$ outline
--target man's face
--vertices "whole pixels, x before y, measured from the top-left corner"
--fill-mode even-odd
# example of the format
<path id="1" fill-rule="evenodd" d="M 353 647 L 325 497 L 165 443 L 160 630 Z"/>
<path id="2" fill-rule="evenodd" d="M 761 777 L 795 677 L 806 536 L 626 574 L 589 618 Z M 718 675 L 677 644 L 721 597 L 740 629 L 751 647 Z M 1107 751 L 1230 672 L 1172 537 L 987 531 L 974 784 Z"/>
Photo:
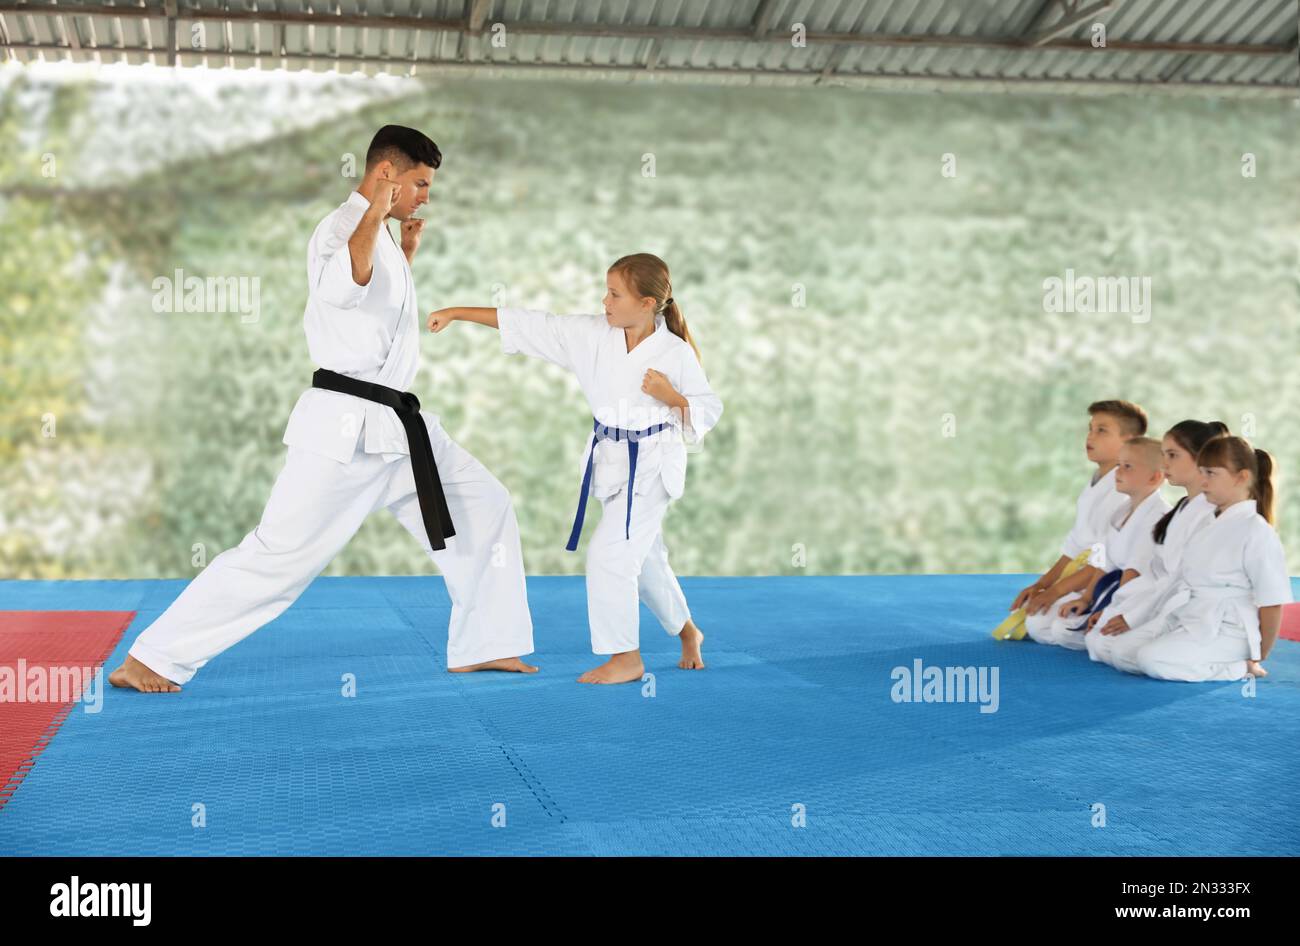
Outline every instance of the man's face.
<path id="1" fill-rule="evenodd" d="M 427 164 L 416 164 L 406 171 L 399 173 L 395 165 L 385 161 L 386 168 L 381 166 L 381 175 L 396 181 L 402 185 L 396 204 L 390 209 L 390 216 L 403 221 L 412 217 L 429 200 L 429 189 L 436 171 Z"/>

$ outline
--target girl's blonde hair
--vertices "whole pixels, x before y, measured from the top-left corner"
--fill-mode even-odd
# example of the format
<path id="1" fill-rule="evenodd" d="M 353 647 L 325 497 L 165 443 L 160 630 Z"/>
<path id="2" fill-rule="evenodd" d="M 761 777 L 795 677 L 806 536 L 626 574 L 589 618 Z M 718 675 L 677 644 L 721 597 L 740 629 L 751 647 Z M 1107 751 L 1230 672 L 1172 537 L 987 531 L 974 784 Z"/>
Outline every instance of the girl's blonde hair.
<path id="1" fill-rule="evenodd" d="M 638 253 L 619 257 L 609 268 L 609 272 L 618 272 L 633 293 L 641 297 L 653 297 L 656 301 L 656 313 L 663 312 L 667 329 L 689 343 L 699 359 L 700 352 L 692 337 L 680 308 L 672 294 L 671 282 L 668 268 L 662 259 L 650 253 Z"/>

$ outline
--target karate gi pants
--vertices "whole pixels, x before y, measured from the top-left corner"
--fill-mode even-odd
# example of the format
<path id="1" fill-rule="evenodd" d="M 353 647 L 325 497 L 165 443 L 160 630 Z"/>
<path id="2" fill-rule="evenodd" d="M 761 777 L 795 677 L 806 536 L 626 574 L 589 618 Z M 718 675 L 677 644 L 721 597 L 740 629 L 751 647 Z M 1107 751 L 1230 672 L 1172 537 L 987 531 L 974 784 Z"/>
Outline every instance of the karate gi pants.
<path id="1" fill-rule="evenodd" d="M 446 549 L 433 551 L 423 523 L 409 456 L 390 462 L 359 447 L 348 464 L 291 446 L 258 526 L 236 546 L 217 555 L 158 619 L 139 635 L 128 653 L 177 685 L 186 683 L 212 658 L 257 630 L 286 610 L 347 543 L 373 510 L 386 507 L 422 546 L 443 575 L 452 603 L 446 656 L 449 669 L 533 652 L 532 623 L 527 603 L 521 544 L 516 517 L 508 491 L 484 466 L 426 418 L 435 459 L 456 534 L 446 539 Z"/>
<path id="2" fill-rule="evenodd" d="M 627 488 L 602 500 L 602 516 L 589 541 L 586 563 L 586 579 L 589 621 L 593 653 L 604 655 L 639 650 L 639 602 L 644 602 L 669 635 L 678 635 L 691 616 L 679 583 L 670 566 L 662 534 L 662 522 L 671 499 L 658 476 L 651 491 L 635 494 L 629 533 L 625 533 Z"/>
<path id="3" fill-rule="evenodd" d="M 1051 604 L 1047 611 L 1040 614 L 1028 615 L 1025 620 L 1026 631 L 1029 637 L 1039 643 L 1057 645 L 1075 650 L 1085 650 L 1085 645 L 1085 632 L 1069 630 L 1067 626 L 1086 620 L 1086 616 L 1074 615 L 1067 617 L 1059 617 L 1059 608 L 1082 597 L 1080 592 L 1072 592 L 1061 597 Z"/>
<path id="4" fill-rule="evenodd" d="M 1221 628 L 1218 634 L 1212 637 L 1194 636 L 1186 629 L 1180 627 L 1165 633 L 1149 643 L 1139 651 L 1136 658 L 1141 672 L 1156 679 L 1191 682 L 1243 680 L 1246 675 L 1247 664 L 1250 654 L 1250 645 L 1244 628 L 1230 625 Z"/>
<path id="5" fill-rule="evenodd" d="M 1104 615 L 1096 627 L 1087 633 L 1085 642 L 1090 658 L 1094 661 L 1104 663 L 1122 671 L 1134 674 L 1143 674 L 1137 659 L 1139 651 L 1163 634 L 1164 619 L 1157 619 L 1146 622 L 1117 635 L 1102 635 L 1099 630 L 1109 618 Z"/>

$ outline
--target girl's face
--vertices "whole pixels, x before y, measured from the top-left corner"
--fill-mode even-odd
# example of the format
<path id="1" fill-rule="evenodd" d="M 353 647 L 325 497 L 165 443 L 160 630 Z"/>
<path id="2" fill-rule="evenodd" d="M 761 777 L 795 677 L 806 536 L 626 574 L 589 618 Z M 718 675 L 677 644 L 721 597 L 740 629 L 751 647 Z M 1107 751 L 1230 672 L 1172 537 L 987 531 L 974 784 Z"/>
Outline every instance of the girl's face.
<path id="1" fill-rule="evenodd" d="M 613 327 L 622 328 L 630 328 L 642 325 L 653 316 L 656 300 L 652 297 L 640 297 L 635 295 L 620 273 L 611 270 L 607 275 L 607 290 L 603 302 L 607 322 Z"/>
<path id="2" fill-rule="evenodd" d="M 1187 451 L 1172 437 L 1166 436 L 1162 440 L 1163 470 L 1169 484 L 1184 488 L 1190 488 L 1198 484 L 1200 473 L 1195 463 L 1195 457 Z"/>
<path id="3" fill-rule="evenodd" d="M 1202 480 L 1202 490 L 1208 501 L 1221 509 L 1227 506 L 1250 498 L 1250 474 L 1248 470 L 1241 470 L 1234 473 L 1226 467 L 1198 467 Z"/>

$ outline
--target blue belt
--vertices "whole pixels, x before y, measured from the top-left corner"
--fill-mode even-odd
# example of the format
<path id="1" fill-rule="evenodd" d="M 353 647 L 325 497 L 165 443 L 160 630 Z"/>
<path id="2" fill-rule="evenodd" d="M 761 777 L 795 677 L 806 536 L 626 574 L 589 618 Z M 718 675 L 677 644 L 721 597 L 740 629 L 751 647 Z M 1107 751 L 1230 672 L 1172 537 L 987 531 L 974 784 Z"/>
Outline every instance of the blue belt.
<path id="1" fill-rule="evenodd" d="M 594 426 L 582 483 L 580 498 L 571 534 L 566 547 L 568 551 L 576 551 L 585 518 L 585 511 L 593 473 L 594 451 L 597 440 L 627 441 L 629 455 L 629 473 L 627 489 L 627 512 L 625 526 L 625 539 L 630 539 L 630 523 L 635 475 L 640 440 L 668 428 L 670 424 L 662 423 L 637 431 L 605 426 L 593 418 Z"/>
<path id="2" fill-rule="evenodd" d="M 1108 607 L 1118 587 L 1123 574 L 1124 569 L 1114 569 L 1100 576 L 1094 588 L 1092 603 L 1080 616 L 1086 619 L 1077 626 L 1067 628 L 1072 631 L 1087 631 L 1087 617 Z"/>

